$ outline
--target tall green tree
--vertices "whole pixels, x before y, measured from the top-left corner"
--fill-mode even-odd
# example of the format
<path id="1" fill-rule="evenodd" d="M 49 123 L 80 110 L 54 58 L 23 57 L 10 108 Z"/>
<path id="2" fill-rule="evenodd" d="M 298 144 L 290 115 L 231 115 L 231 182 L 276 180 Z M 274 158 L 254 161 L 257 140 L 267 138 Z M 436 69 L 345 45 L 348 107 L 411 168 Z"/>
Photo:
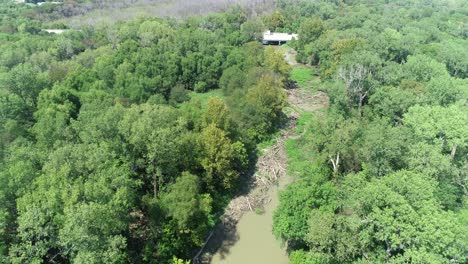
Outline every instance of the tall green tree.
<path id="1" fill-rule="evenodd" d="M 233 142 L 229 139 L 224 131 L 212 123 L 205 128 L 202 132 L 199 139 L 200 151 L 200 163 L 205 171 L 204 177 L 202 178 L 208 189 L 213 190 L 219 189 L 229 190 L 233 188 L 240 174 L 240 171 L 246 166 L 247 160 L 246 150 L 241 142 Z"/>

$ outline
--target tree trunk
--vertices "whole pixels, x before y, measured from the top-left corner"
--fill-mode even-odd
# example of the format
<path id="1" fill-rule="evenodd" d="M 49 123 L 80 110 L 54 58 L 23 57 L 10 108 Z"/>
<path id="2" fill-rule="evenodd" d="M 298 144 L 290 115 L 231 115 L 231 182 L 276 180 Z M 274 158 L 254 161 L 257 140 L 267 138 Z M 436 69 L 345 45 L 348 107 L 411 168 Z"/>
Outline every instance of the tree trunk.
<path id="1" fill-rule="evenodd" d="M 364 94 L 360 94 L 359 97 L 358 108 L 359 116 L 362 116 L 362 108 L 364 100 L 365 99 L 367 95 L 367 90 Z"/>
<path id="2" fill-rule="evenodd" d="M 205 242 L 201 248 L 195 256 L 196 257 L 192 258 L 193 263 L 199 263 L 199 257 L 200 255 L 204 250 L 206 246 L 210 240 L 213 235 L 215 230 L 213 229 L 210 233 L 205 241 Z"/>
<path id="3" fill-rule="evenodd" d="M 362 109 L 361 111 L 363 99 L 360 95 L 359 97 L 358 108 L 358 112 L 359 116 L 362 116 Z"/>
<path id="4" fill-rule="evenodd" d="M 453 160 L 455 156 L 457 148 L 457 144 L 455 142 L 452 148 L 451 155 L 451 159 Z"/>
<path id="5" fill-rule="evenodd" d="M 466 181 L 464 177 L 466 176 L 462 173 L 464 172 L 459 172 L 459 173 L 455 179 L 453 181 L 454 184 L 458 185 L 462 188 L 464 195 L 468 195 L 468 189 L 465 184 Z"/>
<path id="6" fill-rule="evenodd" d="M 391 245 L 387 238 L 385 240 L 387 248 L 386 251 L 387 255 L 386 253 L 386 263 L 390 263 L 391 251 L 392 250 Z"/>
<path id="7" fill-rule="evenodd" d="M 158 191 L 159 187 L 158 184 L 160 173 L 160 171 L 157 165 L 157 161 L 155 159 L 153 162 L 154 169 L 153 182 L 153 193 L 155 200 L 158 196 Z"/>
<path id="8" fill-rule="evenodd" d="M 336 158 L 337 159 L 333 159 L 330 155 L 329 157 L 333 167 L 333 172 L 334 178 L 338 172 L 339 167 L 340 155 L 341 154 L 337 153 Z"/>
<path id="9" fill-rule="evenodd" d="M 158 195 L 158 180 L 157 171 L 154 175 L 153 183 L 153 187 L 154 197 L 156 199 Z"/>

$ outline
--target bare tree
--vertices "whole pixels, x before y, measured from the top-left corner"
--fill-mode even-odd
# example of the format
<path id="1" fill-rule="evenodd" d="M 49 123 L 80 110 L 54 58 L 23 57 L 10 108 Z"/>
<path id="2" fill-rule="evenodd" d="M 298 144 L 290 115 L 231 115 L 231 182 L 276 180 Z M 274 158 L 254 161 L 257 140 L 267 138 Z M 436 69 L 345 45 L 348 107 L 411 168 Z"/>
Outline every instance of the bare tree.
<path id="1" fill-rule="evenodd" d="M 360 64 L 357 64 L 352 66 L 339 68 L 338 73 L 338 78 L 344 81 L 349 98 L 351 100 L 350 104 L 354 104 L 357 102 L 359 114 L 361 115 L 361 109 L 364 101 L 367 97 L 369 92 L 373 87 L 366 82 L 367 78 L 372 76 L 371 72 L 364 66 Z"/>
<path id="2" fill-rule="evenodd" d="M 332 164 L 333 168 L 333 176 L 336 177 L 338 173 L 339 167 L 340 156 L 339 151 L 336 156 L 336 158 L 334 158 L 330 155 L 329 154 L 329 158 Z"/>
<path id="3" fill-rule="evenodd" d="M 108 42 L 109 41 L 113 47 L 111 48 L 115 50 L 117 48 L 117 44 L 120 42 L 119 37 L 117 29 L 115 27 L 109 26 L 107 30 L 106 30 Z"/>

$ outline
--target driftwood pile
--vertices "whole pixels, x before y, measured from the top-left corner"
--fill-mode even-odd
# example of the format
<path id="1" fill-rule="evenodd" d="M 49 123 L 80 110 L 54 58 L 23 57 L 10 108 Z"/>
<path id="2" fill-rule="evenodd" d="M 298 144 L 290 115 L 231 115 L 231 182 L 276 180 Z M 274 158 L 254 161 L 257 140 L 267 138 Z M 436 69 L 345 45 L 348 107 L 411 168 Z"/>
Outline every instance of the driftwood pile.
<path id="1" fill-rule="evenodd" d="M 264 186 L 268 187 L 278 181 L 278 179 L 286 174 L 286 166 L 287 158 L 284 143 L 285 137 L 282 135 L 277 141 L 264 155 L 260 157 L 257 163 L 258 167 L 257 173 L 255 175 L 256 184 L 259 186 Z"/>
<path id="2" fill-rule="evenodd" d="M 319 91 L 314 94 L 309 91 L 301 89 L 291 89 L 287 90 L 288 98 L 290 104 L 309 112 L 313 112 L 327 107 L 329 104 L 329 99 L 325 92 Z"/>
<path id="3" fill-rule="evenodd" d="M 236 225 L 244 213 L 250 211 L 255 211 L 259 208 L 262 212 L 264 207 L 271 199 L 269 192 L 272 186 L 276 185 L 280 179 L 287 175 L 287 156 L 285 146 L 285 141 L 290 138 L 295 138 L 291 131 L 295 131 L 297 119 L 300 114 L 294 110 L 288 116 L 288 123 L 286 128 L 282 129 L 280 136 L 276 140 L 274 145 L 263 151 L 263 155 L 259 156 L 255 172 L 248 180 L 248 192 L 231 200 L 221 218 L 221 222 L 216 227 L 209 235 L 202 248 L 191 261 L 195 264 L 200 263 L 210 263 L 211 256 L 209 252 L 205 252 L 206 248 L 210 248 L 209 243 L 219 247 L 219 243 L 224 243 L 222 237 L 236 237 Z M 289 99 L 291 95 L 289 91 L 287 91 Z"/>
<path id="4" fill-rule="evenodd" d="M 250 187 L 250 191 L 246 194 L 237 197 L 231 201 L 228 205 L 222 220 L 226 226 L 235 225 L 244 212 L 251 211 L 258 209 L 262 209 L 265 204 L 269 202 L 270 198 L 268 194 L 269 189 L 278 182 L 278 179 L 286 174 L 286 164 L 287 158 L 284 146 L 285 135 L 280 135 L 275 144 L 268 149 L 257 161 L 257 168 L 255 173 L 251 179 Z"/>
<path id="5" fill-rule="evenodd" d="M 263 210 L 263 208 L 271 199 L 269 192 L 272 186 L 278 183 L 278 180 L 286 175 L 287 165 L 287 157 L 284 143 L 291 135 L 291 131 L 293 131 L 296 123 L 296 115 L 291 115 L 289 121 L 289 127 L 282 130 L 281 134 L 277 139 L 274 145 L 265 150 L 258 160 L 256 169 L 254 174 L 249 180 L 249 190 L 246 194 L 238 196 L 229 203 L 221 219 L 221 223 L 215 228 L 214 233 L 222 234 L 230 234 L 235 231 L 236 225 L 244 213 L 250 211 Z M 203 246 L 194 259 L 192 259 L 193 263 L 209 263 L 210 254 L 201 254 L 204 250 L 205 246 Z M 213 233 L 211 233 L 205 244 L 207 245 Z"/>
<path id="6" fill-rule="evenodd" d="M 283 130 L 283 132 L 274 145 L 268 148 L 263 155 L 258 158 L 256 170 L 249 183 L 250 187 L 248 193 L 241 195 L 230 201 L 221 219 L 221 223 L 211 232 L 205 244 L 192 260 L 193 263 L 210 263 L 211 254 L 202 254 L 206 246 L 213 235 L 217 236 L 216 233 L 221 234 L 225 236 L 234 235 L 236 229 L 236 225 L 244 213 L 250 211 L 263 210 L 263 208 L 271 199 L 269 192 L 270 188 L 277 183 L 280 178 L 285 176 L 286 170 L 287 159 L 284 142 L 289 135 L 289 131 Z"/>

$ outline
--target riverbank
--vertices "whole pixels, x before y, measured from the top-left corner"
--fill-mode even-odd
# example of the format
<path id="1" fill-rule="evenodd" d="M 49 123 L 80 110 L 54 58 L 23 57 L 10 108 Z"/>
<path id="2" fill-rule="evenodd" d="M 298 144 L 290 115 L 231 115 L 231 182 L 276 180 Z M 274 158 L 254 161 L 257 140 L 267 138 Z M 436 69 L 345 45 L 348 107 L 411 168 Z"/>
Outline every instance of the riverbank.
<path id="1" fill-rule="evenodd" d="M 281 132 L 273 145 L 263 150 L 257 162 L 255 173 L 247 180 L 248 192 L 235 198 L 229 203 L 220 223 L 215 229 L 211 238 L 206 247 L 206 251 L 200 258 L 200 263 L 218 263 L 222 264 L 233 263 L 264 263 L 266 256 L 281 262 L 265 262 L 282 264 L 289 262 L 286 254 L 272 233 L 272 214 L 278 203 L 278 194 L 280 189 L 292 181 L 287 175 L 287 157 L 285 147 L 285 141 L 291 137 L 296 127 L 298 113 L 290 107 L 286 127 Z"/>
<path id="2" fill-rule="evenodd" d="M 268 199 L 262 208 L 256 208 L 251 211 L 247 211 L 240 219 L 237 223 L 235 228 L 236 234 L 236 241 L 230 241 L 231 246 L 223 247 L 223 250 L 218 250 L 210 262 L 216 264 L 256 263 L 262 263 L 285 264 L 289 263 L 287 254 L 276 239 L 272 233 L 273 213 L 279 203 L 279 191 L 293 180 L 285 174 L 280 176 L 274 184 L 270 186 L 265 195 Z M 274 146 L 270 149 L 268 153 L 276 153 L 280 156 L 285 154 L 284 140 L 282 136 Z"/>
<path id="3" fill-rule="evenodd" d="M 313 85 L 320 81 L 318 77 L 313 74 L 313 69 L 297 63 L 293 58 L 293 51 L 289 50 L 285 52 L 285 58 L 293 67 L 292 78 L 297 84 L 295 88 L 285 90 L 288 97 L 289 106 L 284 111 L 288 121 L 273 145 L 267 149 L 261 150 L 263 154 L 259 157 L 255 174 L 248 182 L 248 192 L 232 200 L 228 206 L 221 222 L 214 231 L 212 237 L 207 245 L 206 250 L 200 259 L 201 263 L 223 264 L 240 263 L 260 263 L 283 264 L 290 263 L 286 252 L 272 233 L 273 213 L 279 203 L 279 192 L 288 184 L 293 182 L 293 178 L 287 174 L 288 160 L 285 145 L 288 140 L 296 140 L 301 137 L 302 133 L 297 131 L 297 120 L 303 113 L 309 113 L 328 107 L 328 97 L 324 93 L 314 89 Z"/>

